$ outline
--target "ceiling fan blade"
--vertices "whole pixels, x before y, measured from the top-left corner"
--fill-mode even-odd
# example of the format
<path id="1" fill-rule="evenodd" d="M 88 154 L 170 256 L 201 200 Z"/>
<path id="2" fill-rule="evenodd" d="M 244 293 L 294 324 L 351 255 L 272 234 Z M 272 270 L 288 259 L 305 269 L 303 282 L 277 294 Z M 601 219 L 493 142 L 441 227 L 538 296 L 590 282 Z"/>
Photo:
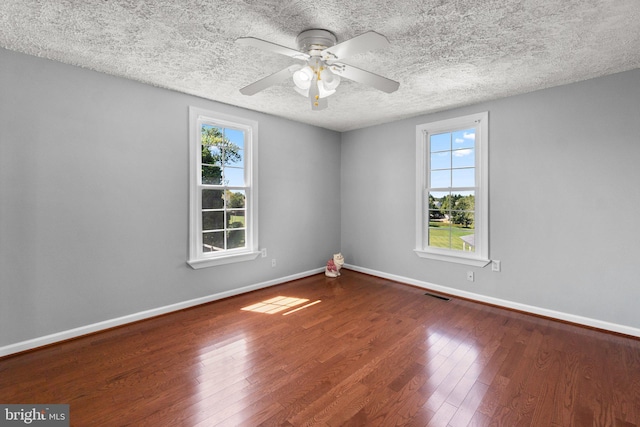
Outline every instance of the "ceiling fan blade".
<path id="1" fill-rule="evenodd" d="M 328 61 L 342 59 L 356 54 L 389 46 L 389 42 L 386 37 L 373 31 L 370 31 L 325 49 L 322 52 L 323 58 Z"/>
<path id="2" fill-rule="evenodd" d="M 399 87 L 399 83 L 390 79 L 343 63 L 338 64 L 334 63 L 331 67 L 332 71 L 341 76 L 351 80 L 369 85 L 379 90 L 389 93 L 396 91 Z"/>
<path id="3" fill-rule="evenodd" d="M 291 74 L 299 68 L 299 66 L 293 65 L 273 74 L 259 80 L 251 84 L 240 89 L 240 92 L 245 95 L 253 95 L 291 76 Z"/>
<path id="4" fill-rule="evenodd" d="M 260 39 L 252 37 L 243 37 L 237 39 L 236 42 L 237 43 L 244 46 L 250 46 L 264 50 L 280 54 L 294 58 L 299 59 L 306 60 L 310 57 L 305 53 L 296 50 Z"/>

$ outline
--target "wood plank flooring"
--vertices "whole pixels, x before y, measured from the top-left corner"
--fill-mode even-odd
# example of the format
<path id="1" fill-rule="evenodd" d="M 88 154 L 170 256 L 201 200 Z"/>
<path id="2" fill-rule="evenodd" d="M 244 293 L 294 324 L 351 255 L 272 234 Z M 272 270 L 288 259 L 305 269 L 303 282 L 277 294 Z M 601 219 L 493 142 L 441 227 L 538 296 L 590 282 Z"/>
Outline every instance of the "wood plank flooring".
<path id="1" fill-rule="evenodd" d="M 448 302 L 424 295 L 426 291 L 344 269 L 342 277 L 331 279 L 318 275 L 99 333 L 0 360 L 0 403 L 68 403 L 72 426 L 453 426 L 607 426 L 640 427 L 640 340 L 592 330 L 453 298 Z M 241 309 L 280 296 L 308 300 L 271 314 Z"/>

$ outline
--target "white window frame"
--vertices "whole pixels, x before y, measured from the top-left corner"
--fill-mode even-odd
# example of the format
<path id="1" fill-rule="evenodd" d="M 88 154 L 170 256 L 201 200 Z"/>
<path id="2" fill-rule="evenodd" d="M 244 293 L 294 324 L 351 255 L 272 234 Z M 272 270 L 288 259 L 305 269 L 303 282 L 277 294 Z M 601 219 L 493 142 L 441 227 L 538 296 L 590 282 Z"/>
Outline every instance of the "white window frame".
<path id="1" fill-rule="evenodd" d="M 187 264 L 196 269 L 256 259 L 260 253 L 258 249 L 258 185 L 257 181 L 258 161 L 257 149 L 258 145 L 258 122 L 243 118 L 190 106 L 189 111 L 189 148 L 190 166 L 189 171 L 190 179 L 189 224 L 189 250 Z M 244 169 L 246 190 L 245 213 L 245 237 L 246 247 L 213 252 L 204 252 L 202 241 L 202 189 L 206 187 L 202 183 L 201 164 L 202 160 L 201 143 L 201 129 L 203 124 L 242 130 L 245 136 L 244 147 Z"/>
<path id="2" fill-rule="evenodd" d="M 479 267 L 485 267 L 490 261 L 488 257 L 489 253 L 488 180 L 488 111 L 465 116 L 427 123 L 416 126 L 416 245 L 414 251 L 418 257 L 464 264 Z M 472 127 L 476 129 L 475 150 L 475 246 L 474 252 L 442 248 L 430 247 L 428 243 L 428 213 L 429 165 L 429 139 L 431 135 L 461 130 Z"/>

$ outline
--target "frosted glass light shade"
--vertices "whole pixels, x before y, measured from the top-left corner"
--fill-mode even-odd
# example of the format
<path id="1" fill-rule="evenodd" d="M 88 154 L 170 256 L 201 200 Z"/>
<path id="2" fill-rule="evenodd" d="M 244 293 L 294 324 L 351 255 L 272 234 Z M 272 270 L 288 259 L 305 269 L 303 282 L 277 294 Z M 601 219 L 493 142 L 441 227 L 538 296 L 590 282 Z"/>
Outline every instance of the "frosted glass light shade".
<path id="1" fill-rule="evenodd" d="M 317 81 L 318 93 L 319 98 L 324 98 L 329 96 L 335 93 L 336 92 L 335 88 L 334 90 L 327 90 L 323 82 L 321 81 Z M 302 88 L 296 86 L 294 89 L 301 95 L 305 97 L 309 97 L 309 95 L 311 84 L 309 84 L 309 86 L 305 89 L 300 89 Z"/>
<path id="2" fill-rule="evenodd" d="M 310 60 L 308 65 L 304 66 L 293 73 L 293 80 L 295 84 L 295 90 L 304 97 L 309 97 L 311 91 L 320 98 L 325 98 L 335 93 L 337 87 L 340 83 L 340 76 L 334 74 L 324 62 L 316 57 L 314 62 Z M 315 69 L 322 70 L 317 75 Z"/>
<path id="3" fill-rule="evenodd" d="M 328 97 L 336 92 L 335 89 L 331 90 L 328 90 L 326 84 L 323 80 L 319 80 L 318 83 L 319 97 L 322 98 Z"/>
<path id="4" fill-rule="evenodd" d="M 329 68 L 326 68 L 321 71 L 320 76 L 320 81 L 322 81 L 325 89 L 328 91 L 333 91 L 337 88 L 340 83 L 340 77 L 332 72 Z"/>
<path id="5" fill-rule="evenodd" d="M 293 73 L 293 80 L 297 88 L 304 90 L 308 90 L 311 84 L 312 79 L 314 74 L 313 70 L 308 65 Z"/>

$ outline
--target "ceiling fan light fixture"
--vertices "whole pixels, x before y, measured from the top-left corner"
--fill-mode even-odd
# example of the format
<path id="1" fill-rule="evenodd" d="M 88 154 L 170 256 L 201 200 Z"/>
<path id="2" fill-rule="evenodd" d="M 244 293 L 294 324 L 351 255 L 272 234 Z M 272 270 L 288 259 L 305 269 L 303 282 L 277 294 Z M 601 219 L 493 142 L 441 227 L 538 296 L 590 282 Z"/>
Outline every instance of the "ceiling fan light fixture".
<path id="1" fill-rule="evenodd" d="M 340 83 L 340 77 L 334 73 L 327 67 L 324 67 L 320 73 L 320 81 L 323 82 L 324 88 L 328 91 L 333 91 L 333 93 Z"/>
<path id="2" fill-rule="evenodd" d="M 246 95 L 252 95 L 287 78 L 293 78 L 295 91 L 309 99 L 313 110 L 323 109 L 328 107 L 327 97 L 335 93 L 340 83 L 342 78 L 372 86 L 377 89 L 390 94 L 399 88 L 399 83 L 376 74 L 339 62 L 345 57 L 368 51 L 375 50 L 389 45 L 389 41 L 382 35 L 373 31 L 367 32 L 337 44 L 337 37 L 328 30 L 318 29 L 310 29 L 301 32 L 296 39 L 299 50 L 293 49 L 253 37 L 244 37 L 237 39 L 238 43 L 267 50 L 306 62 L 295 64 L 240 89 L 240 92 Z"/>
<path id="3" fill-rule="evenodd" d="M 328 89 L 326 84 L 321 80 L 318 80 L 318 94 L 320 98 L 324 98 L 329 96 L 335 93 L 337 91 L 334 89 Z"/>
<path id="4" fill-rule="evenodd" d="M 317 94 L 319 98 L 325 98 L 333 94 L 337 91 L 334 89 L 327 89 L 326 85 L 321 80 L 317 80 L 316 83 L 317 90 Z M 296 85 L 294 88 L 296 92 L 305 97 L 308 98 L 311 87 L 311 83 L 309 83 L 305 90 Z"/>
<path id="5" fill-rule="evenodd" d="M 311 67 L 307 65 L 297 71 L 293 73 L 293 80 L 297 88 L 304 90 L 308 90 L 311 84 L 314 75 L 314 71 Z"/>

